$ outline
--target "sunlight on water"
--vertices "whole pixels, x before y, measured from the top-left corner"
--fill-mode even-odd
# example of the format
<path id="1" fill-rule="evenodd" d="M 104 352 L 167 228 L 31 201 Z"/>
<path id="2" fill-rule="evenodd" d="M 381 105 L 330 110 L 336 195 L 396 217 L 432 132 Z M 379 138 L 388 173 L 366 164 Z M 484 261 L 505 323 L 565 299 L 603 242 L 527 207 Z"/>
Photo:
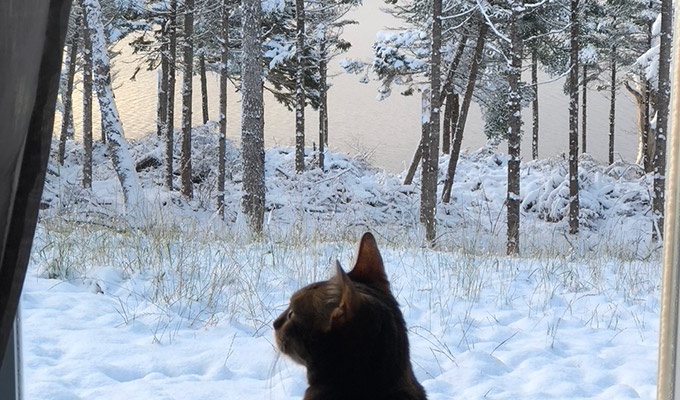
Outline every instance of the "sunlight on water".
<path id="1" fill-rule="evenodd" d="M 420 94 L 404 98 L 396 89 L 390 98 L 380 102 L 376 100 L 378 83 L 359 84 L 359 77 L 341 73 L 337 58 L 330 63 L 330 68 L 336 72 L 328 80 L 333 86 L 329 92 L 329 146 L 335 151 L 364 155 L 375 165 L 396 173 L 407 168 L 420 137 Z M 155 131 L 157 80 L 157 71 L 147 71 L 144 63 L 133 82 L 130 78 L 141 62 L 126 44 L 118 44 L 115 48 L 123 53 L 115 59 L 114 84 L 117 104 L 126 137 L 133 138 Z M 539 157 L 555 156 L 568 151 L 568 100 L 562 91 L 563 80 L 543 84 L 539 87 L 540 111 L 540 134 Z M 354 45 L 345 58 L 370 59 L 372 42 L 377 31 L 400 25 L 399 21 L 380 11 L 380 3 L 367 2 L 347 18 L 359 20 L 360 24 L 346 27 L 346 38 Z M 607 161 L 609 100 L 604 94 L 592 91 L 588 95 L 588 149 L 598 160 Z M 265 145 L 294 145 L 294 114 L 278 103 L 271 94 L 265 92 Z M 636 114 L 633 102 L 626 93 L 620 92 L 617 99 L 616 138 L 616 151 L 626 161 L 634 161 L 637 150 Z M 480 110 L 474 103 L 467 121 L 463 148 L 476 149 L 485 143 Z M 239 95 L 231 84 L 228 93 L 228 138 L 239 141 L 240 109 Z M 306 143 L 308 147 L 318 144 L 318 113 L 308 108 L 306 114 Z M 217 117 L 218 79 L 216 74 L 208 73 L 210 119 Z M 531 159 L 531 110 L 525 108 L 524 115 L 525 134 L 522 143 L 522 153 L 525 161 Z M 80 134 L 81 106 L 82 102 L 80 76 L 76 76 L 74 96 L 76 136 Z M 201 124 L 200 81 L 195 76 L 193 105 L 194 109 L 193 124 Z M 177 76 L 176 130 L 180 125 L 181 75 Z M 94 135 L 99 135 L 96 100 L 95 102 Z M 548 76 L 541 76 L 540 80 L 549 81 Z M 504 151 L 506 143 L 502 143 L 499 150 Z M 60 125 L 59 114 L 54 126 Z"/>

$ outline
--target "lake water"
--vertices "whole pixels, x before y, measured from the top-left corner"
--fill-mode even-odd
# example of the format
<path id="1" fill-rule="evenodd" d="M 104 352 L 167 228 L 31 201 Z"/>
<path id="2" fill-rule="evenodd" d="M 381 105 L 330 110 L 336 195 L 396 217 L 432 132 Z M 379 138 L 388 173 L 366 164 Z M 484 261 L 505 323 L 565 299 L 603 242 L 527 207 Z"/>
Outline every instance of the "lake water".
<path id="1" fill-rule="evenodd" d="M 333 85 L 329 93 L 329 144 L 333 151 L 354 154 L 360 153 L 369 155 L 371 163 L 392 172 L 398 172 L 408 167 L 420 137 L 420 95 L 405 97 L 398 94 L 398 89 L 388 100 L 376 101 L 378 83 L 361 84 L 358 76 L 341 74 L 336 59 L 330 63 L 339 73 L 328 81 Z M 157 88 L 157 72 L 141 70 L 134 81 L 129 80 L 138 64 L 127 45 L 119 45 L 118 49 L 124 53 L 115 60 L 115 89 L 116 101 L 126 136 L 132 138 L 155 131 Z M 552 82 L 545 76 L 545 83 L 539 86 L 540 114 L 539 157 L 553 156 L 568 152 L 568 98 L 562 93 L 563 80 Z M 346 37 L 353 45 L 351 51 L 342 57 L 369 59 L 376 31 L 400 25 L 393 17 L 380 11 L 381 2 L 369 1 L 348 16 L 361 24 L 346 27 Z M 607 161 L 609 101 L 606 95 L 591 91 L 588 98 L 588 150 L 596 159 Z M 628 161 L 634 161 L 637 151 L 636 114 L 634 103 L 628 95 L 622 91 L 617 95 L 616 148 L 617 155 Z M 273 96 L 265 94 L 265 145 L 293 145 L 295 125 L 293 113 L 277 103 Z M 463 149 L 475 150 L 486 142 L 479 108 L 473 104 L 466 126 Z M 228 137 L 238 142 L 240 135 L 240 111 L 239 94 L 230 86 L 228 109 Z M 318 144 L 318 114 L 307 108 L 306 145 Z M 523 160 L 531 160 L 531 109 L 523 109 L 526 132 L 522 142 Z M 208 75 L 210 115 L 213 120 L 217 116 L 218 78 L 214 73 Z M 197 77 L 194 81 L 194 124 L 201 123 L 200 84 Z M 176 128 L 180 126 L 181 76 L 178 76 L 176 113 L 177 117 Z M 77 135 L 79 128 L 81 99 L 76 91 L 74 98 Z M 506 143 L 501 143 L 500 150 L 506 150 Z"/>

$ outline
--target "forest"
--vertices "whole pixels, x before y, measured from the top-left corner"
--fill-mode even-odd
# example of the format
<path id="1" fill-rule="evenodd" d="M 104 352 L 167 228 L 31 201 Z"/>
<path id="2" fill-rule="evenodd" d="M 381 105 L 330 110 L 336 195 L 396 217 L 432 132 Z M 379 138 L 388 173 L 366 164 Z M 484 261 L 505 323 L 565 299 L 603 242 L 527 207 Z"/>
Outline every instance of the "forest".
<path id="1" fill-rule="evenodd" d="M 507 143 L 507 253 L 519 252 L 520 202 L 520 137 L 531 134 L 533 159 L 537 159 L 540 138 L 538 70 L 555 79 L 565 78 L 564 91 L 569 95 L 569 199 L 569 230 L 572 235 L 579 231 L 579 155 L 586 152 L 588 87 L 607 92 L 610 100 L 609 123 L 609 164 L 614 164 L 616 97 L 622 87 L 636 100 L 639 143 L 637 163 L 645 173 L 653 173 L 651 208 L 655 216 L 649 235 L 658 238 L 663 230 L 663 202 L 665 163 L 665 131 L 668 121 L 671 6 L 665 1 L 552 1 L 495 3 L 431 1 L 387 1 L 384 9 L 402 21 L 405 28 L 379 34 L 373 45 L 373 60 L 339 58 L 352 44 L 343 38 L 343 27 L 357 22 L 346 18 L 348 12 L 362 5 L 357 1 L 267 1 L 253 5 L 252 10 L 240 2 L 131 0 L 100 3 L 86 0 L 73 8 L 66 48 L 59 108 L 63 116 L 59 136 L 58 162 L 64 164 L 66 142 L 73 139 L 74 123 L 82 124 L 82 186 L 88 188 L 92 181 L 92 101 L 96 95 L 101 113 L 100 143 L 107 143 L 127 203 L 132 209 L 140 199 L 140 189 L 115 106 L 110 69 L 113 45 L 128 37 L 142 69 L 158 70 L 157 134 L 164 144 L 164 154 L 145 161 L 163 166 L 165 188 L 178 191 L 187 199 L 193 198 L 192 126 L 210 121 L 205 74 L 219 74 L 219 109 L 214 119 L 220 126 L 219 152 L 212 167 L 217 171 L 215 207 L 223 210 L 225 181 L 229 175 L 225 150 L 228 83 L 236 85 L 241 102 L 241 121 L 228 121 L 240 131 L 243 166 L 243 212 L 249 216 L 252 232 L 261 232 L 266 206 L 263 127 L 264 106 L 262 91 L 269 91 L 294 114 L 295 168 L 296 174 L 314 167 L 326 172 L 325 157 L 329 141 L 328 122 L 329 62 L 340 62 L 345 71 L 379 83 L 379 97 L 389 97 L 396 88 L 398 95 L 422 96 L 422 138 L 403 182 L 408 185 L 420 169 L 420 218 L 431 246 L 436 242 L 437 204 L 449 203 L 470 105 L 475 101 L 482 110 L 485 136 Z M 76 75 L 82 80 L 83 121 L 73 121 L 72 97 Z M 305 132 L 305 109 L 318 110 L 318 130 Z M 441 190 L 438 194 L 439 157 L 449 155 Z M 192 92 L 200 92 L 202 107 L 193 114 Z M 521 112 L 532 112 L 531 126 L 522 127 Z M 200 75 L 200 88 L 193 89 L 193 75 Z M 181 114 L 181 126 L 175 126 L 176 114 Z M 177 85 L 182 97 L 175 100 Z M 313 149 L 305 148 L 313 140 Z"/>
<path id="2" fill-rule="evenodd" d="M 407 327 L 413 373 L 431 399 L 634 399 L 655 397 L 659 346 L 661 259 L 670 78 L 671 1 L 667 0 L 505 0 L 388 0 L 381 6 L 399 25 L 376 34 L 370 59 L 347 57 L 353 44 L 347 37 L 354 13 L 367 5 L 357 0 L 107 0 L 77 0 L 71 11 L 57 107 L 58 113 L 37 226 L 21 301 L 23 387 L 27 398 L 64 400 L 105 398 L 146 399 L 300 399 L 307 388 L 306 371 L 279 353 L 274 342 L 274 320 L 286 312 L 292 292 L 333 275 L 334 265 L 352 266 L 358 237 L 371 231 L 380 249 L 390 287 Z M 420 118 L 410 166 L 395 174 L 337 150 L 329 104 L 339 79 L 334 64 L 354 80 L 375 84 L 379 99 L 416 97 Z M 154 71 L 159 89 L 153 91 L 156 128 L 139 137 L 129 137 L 117 106 L 116 89 L 132 77 L 119 75 L 121 45 L 132 52 L 135 71 Z M 568 154 L 538 158 L 549 140 L 538 110 L 546 108 L 541 78 L 564 83 L 569 118 L 562 131 L 569 140 Z M 633 163 L 616 156 L 622 129 L 615 124 L 621 95 L 635 100 L 639 150 Z M 264 119 L 275 105 L 295 116 L 288 132 L 292 145 L 265 145 Z M 586 145 L 596 118 L 609 120 L 607 161 L 596 160 Z M 464 149 L 475 106 L 481 109 L 486 144 L 480 148 Z M 591 110 L 595 90 L 611 101 L 608 114 Z M 521 137 L 531 137 L 531 157 L 520 156 Z M 233 96 L 240 108 L 240 119 L 227 118 Z M 206 85 L 218 81 L 218 97 L 209 99 Z"/>

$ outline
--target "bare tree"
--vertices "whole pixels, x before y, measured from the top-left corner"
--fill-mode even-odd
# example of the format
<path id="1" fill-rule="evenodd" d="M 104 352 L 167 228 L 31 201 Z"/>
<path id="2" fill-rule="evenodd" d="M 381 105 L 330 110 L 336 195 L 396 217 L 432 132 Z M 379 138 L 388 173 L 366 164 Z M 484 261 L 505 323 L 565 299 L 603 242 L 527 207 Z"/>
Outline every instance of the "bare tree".
<path id="1" fill-rule="evenodd" d="M 181 191 L 184 196 L 188 198 L 193 198 L 193 187 L 191 177 L 192 173 L 191 154 L 192 103 L 192 97 L 193 87 L 192 83 L 193 75 L 193 32 L 194 10 L 194 0 L 185 0 L 184 3 L 183 61 L 184 67 L 183 76 L 182 99 L 182 127 L 181 160 L 180 172 L 181 184 Z"/>
<path id="2" fill-rule="evenodd" d="M 248 216 L 251 228 L 256 234 L 260 234 L 263 228 L 265 196 L 264 163 L 264 121 L 263 90 L 260 31 L 262 10 L 260 0 L 243 0 L 242 11 L 242 28 L 243 32 L 242 47 L 242 111 L 241 132 L 243 167 L 243 211 Z"/>

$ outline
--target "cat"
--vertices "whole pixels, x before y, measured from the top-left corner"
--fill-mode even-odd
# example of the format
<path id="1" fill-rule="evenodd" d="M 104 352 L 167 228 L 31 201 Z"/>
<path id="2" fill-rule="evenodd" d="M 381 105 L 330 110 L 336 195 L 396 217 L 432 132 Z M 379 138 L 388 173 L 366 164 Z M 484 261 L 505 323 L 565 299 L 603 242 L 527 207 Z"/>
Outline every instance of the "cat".
<path id="1" fill-rule="evenodd" d="M 409 358 L 409 347 L 406 326 L 397 302 L 391 292 L 381 256 L 372 233 L 365 233 L 361 239 L 355 265 L 351 272 L 345 273 L 337 261 L 334 278 L 306 286 L 291 296 L 289 307 L 274 321 L 275 337 L 278 349 L 296 362 L 306 367 L 308 384 L 303 400 L 426 400 L 426 392 L 414 376 Z"/>

